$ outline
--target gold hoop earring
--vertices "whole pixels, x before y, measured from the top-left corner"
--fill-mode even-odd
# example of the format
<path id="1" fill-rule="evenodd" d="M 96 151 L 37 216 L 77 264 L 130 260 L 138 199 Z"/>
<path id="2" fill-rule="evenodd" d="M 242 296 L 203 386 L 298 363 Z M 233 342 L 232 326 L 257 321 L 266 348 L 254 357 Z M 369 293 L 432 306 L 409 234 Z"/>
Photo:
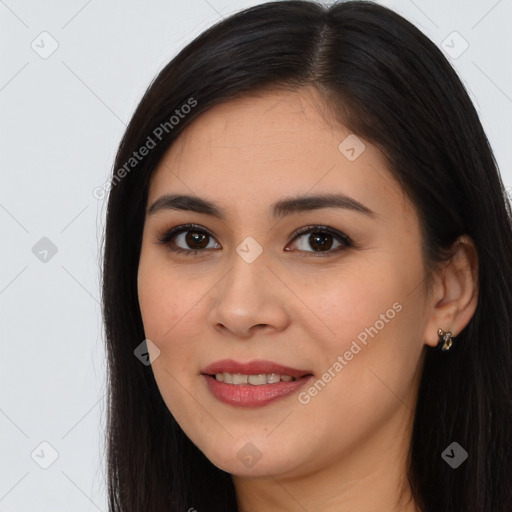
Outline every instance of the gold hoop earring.
<path id="1" fill-rule="evenodd" d="M 438 344 L 437 347 L 441 346 L 441 350 L 443 351 L 447 351 L 452 347 L 454 338 L 451 331 L 445 331 L 441 329 L 438 329 L 438 335 L 440 339 Z"/>

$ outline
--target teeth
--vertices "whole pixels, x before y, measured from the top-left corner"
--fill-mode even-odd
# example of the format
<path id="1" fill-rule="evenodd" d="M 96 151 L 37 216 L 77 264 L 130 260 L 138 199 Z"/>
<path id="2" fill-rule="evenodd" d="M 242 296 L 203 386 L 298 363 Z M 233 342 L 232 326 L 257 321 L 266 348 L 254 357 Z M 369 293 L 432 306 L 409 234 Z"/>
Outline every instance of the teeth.
<path id="1" fill-rule="evenodd" d="M 248 382 L 248 375 L 238 374 L 233 374 L 233 384 L 237 385 L 238 384 L 247 384 Z"/>
<path id="2" fill-rule="evenodd" d="M 267 381 L 266 374 L 259 374 L 257 375 L 252 375 L 248 376 L 248 383 L 254 385 L 258 385 L 267 384 Z"/>
<path id="3" fill-rule="evenodd" d="M 280 382 L 290 382 L 296 380 L 293 376 L 283 375 L 273 373 L 269 374 L 259 374 L 255 375 L 235 374 L 224 372 L 215 374 L 216 380 L 222 382 L 235 385 L 242 384 L 260 385 L 277 383 Z"/>

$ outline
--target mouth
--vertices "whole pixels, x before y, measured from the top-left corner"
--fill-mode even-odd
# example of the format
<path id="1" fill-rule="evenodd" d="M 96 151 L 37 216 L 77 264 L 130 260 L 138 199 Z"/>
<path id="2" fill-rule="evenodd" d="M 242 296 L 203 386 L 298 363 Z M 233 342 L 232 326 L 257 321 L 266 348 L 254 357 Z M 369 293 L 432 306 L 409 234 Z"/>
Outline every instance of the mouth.
<path id="1" fill-rule="evenodd" d="M 294 381 L 309 375 L 313 375 L 312 370 L 303 370 L 279 364 L 275 362 L 262 360 L 256 360 L 244 363 L 235 361 L 230 359 L 225 359 L 214 362 L 202 370 L 201 373 L 212 377 L 218 381 L 236 385 L 244 384 L 257 385 L 272 384 L 280 382 L 289 382 Z"/>
<path id="2" fill-rule="evenodd" d="M 290 395 L 306 384 L 314 376 L 311 370 L 302 370 L 285 366 L 269 361 L 254 361 L 247 363 L 241 363 L 231 360 L 222 360 L 211 365 L 202 370 L 201 374 L 206 380 L 209 390 L 215 398 L 224 403 L 235 406 L 244 407 L 260 407 L 273 401 Z"/>
<path id="3" fill-rule="evenodd" d="M 276 373 L 247 374 L 223 372 L 209 376 L 220 382 L 235 385 L 247 384 L 255 386 L 270 384 L 275 384 L 281 382 L 292 382 L 298 380 L 297 378 L 289 375 L 283 375 Z M 309 375 L 307 374 L 299 378 Z"/>

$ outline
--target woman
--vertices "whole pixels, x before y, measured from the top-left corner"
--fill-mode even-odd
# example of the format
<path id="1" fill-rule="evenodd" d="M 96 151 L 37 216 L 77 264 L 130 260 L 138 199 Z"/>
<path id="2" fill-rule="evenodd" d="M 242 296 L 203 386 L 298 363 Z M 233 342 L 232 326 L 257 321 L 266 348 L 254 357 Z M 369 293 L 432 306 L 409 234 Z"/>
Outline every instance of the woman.
<path id="1" fill-rule="evenodd" d="M 511 377 L 512 237 L 510 209 L 489 143 L 468 94 L 442 53 L 415 27 L 391 10 L 370 2 L 345 2 L 326 7 L 312 2 L 285 1 L 252 7 L 216 24 L 182 50 L 153 80 L 130 122 L 117 154 L 108 205 L 103 275 L 103 302 L 109 362 L 108 467 L 110 511 L 347 511 L 504 512 L 512 509 Z"/>

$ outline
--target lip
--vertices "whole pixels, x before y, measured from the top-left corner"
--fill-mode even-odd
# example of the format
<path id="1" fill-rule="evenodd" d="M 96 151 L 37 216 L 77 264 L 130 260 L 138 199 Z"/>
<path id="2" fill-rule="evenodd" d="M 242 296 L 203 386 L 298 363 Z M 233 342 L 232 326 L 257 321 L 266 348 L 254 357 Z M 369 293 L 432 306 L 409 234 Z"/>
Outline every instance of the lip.
<path id="1" fill-rule="evenodd" d="M 224 372 L 231 373 L 237 373 L 251 375 L 276 373 L 282 375 L 288 375 L 298 379 L 305 376 L 314 373 L 310 370 L 305 370 L 297 369 L 282 365 L 271 361 L 261 360 L 256 360 L 244 363 L 235 361 L 231 359 L 223 359 L 215 362 L 204 368 L 201 372 L 201 374 L 208 375 L 213 375 Z"/>
<path id="2" fill-rule="evenodd" d="M 289 367 L 270 361 L 259 360 L 243 363 L 227 359 L 213 363 L 202 370 L 201 374 L 205 380 L 212 395 L 218 400 L 226 404 L 237 407 L 254 408 L 261 407 L 295 393 L 314 377 L 313 373 L 309 370 L 302 370 Z M 267 373 L 275 373 L 296 377 L 295 381 L 259 385 L 243 384 L 235 385 L 217 381 L 213 375 L 224 372 L 252 375 Z"/>

